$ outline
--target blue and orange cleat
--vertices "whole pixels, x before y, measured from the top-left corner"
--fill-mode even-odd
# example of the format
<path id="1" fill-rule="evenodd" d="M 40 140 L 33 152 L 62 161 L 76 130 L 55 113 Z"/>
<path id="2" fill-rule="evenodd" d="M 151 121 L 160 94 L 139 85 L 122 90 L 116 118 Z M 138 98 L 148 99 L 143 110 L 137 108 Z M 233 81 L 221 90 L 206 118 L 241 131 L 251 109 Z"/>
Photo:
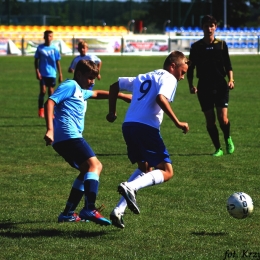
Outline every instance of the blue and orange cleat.
<path id="1" fill-rule="evenodd" d="M 95 224 L 104 225 L 111 225 L 111 222 L 100 214 L 98 210 L 96 209 L 89 210 L 85 208 L 84 208 L 80 211 L 79 216 L 82 220 L 88 221 L 87 220 L 97 223 Z"/>

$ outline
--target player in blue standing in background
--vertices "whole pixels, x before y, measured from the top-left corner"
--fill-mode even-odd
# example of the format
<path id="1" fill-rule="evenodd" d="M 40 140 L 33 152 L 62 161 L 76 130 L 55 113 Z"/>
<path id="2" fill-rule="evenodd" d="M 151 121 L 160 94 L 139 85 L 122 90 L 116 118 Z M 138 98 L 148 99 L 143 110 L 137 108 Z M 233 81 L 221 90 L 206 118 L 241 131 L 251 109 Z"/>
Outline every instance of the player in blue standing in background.
<path id="1" fill-rule="evenodd" d="M 222 40 L 215 38 L 215 32 L 217 28 L 217 21 L 213 16 L 205 15 L 202 19 L 201 23 L 204 35 L 204 37 L 191 45 L 189 58 L 191 62 L 191 65 L 188 70 L 187 75 L 190 94 L 197 94 L 198 99 L 206 120 L 206 128 L 214 146 L 215 146 L 215 151 L 212 155 L 216 157 L 223 156 L 223 151 L 220 142 L 218 129 L 216 125 L 216 118 L 218 119 L 219 125 L 223 133 L 226 147 L 226 152 L 231 155 L 235 149 L 233 142 L 230 135 L 230 127 L 231 125 L 228 116 L 229 90 L 234 89 L 234 81 L 233 72 L 226 42 Z M 195 67 L 196 67 L 197 77 L 199 80 L 196 88 L 193 84 L 193 76 Z M 228 83 L 225 79 L 226 75 L 228 78 Z M 216 107 L 216 115 L 214 110 Z"/>
<path id="2" fill-rule="evenodd" d="M 116 101 L 119 90 L 125 90 L 133 93 L 132 100 L 125 117 L 122 129 L 124 138 L 127 146 L 128 158 L 133 164 L 137 163 L 138 167 L 132 174 L 127 182 L 123 182 L 118 186 L 118 190 L 127 202 L 125 203 L 122 197 L 117 205 L 109 215 L 113 225 L 119 228 L 124 228 L 123 214 L 126 207 L 126 203 L 129 209 L 136 214 L 140 213 L 135 196 L 137 191 L 142 188 L 163 183 L 169 180 L 173 177 L 173 170 L 169 154 L 162 139 L 160 132 L 160 126 L 162 122 L 164 112 L 169 117 L 176 127 L 182 129 L 185 134 L 190 130 L 187 122 L 180 122 L 174 113 L 169 103 L 173 101 L 177 86 L 178 81 L 184 79 L 184 76 L 187 71 L 189 62 L 182 52 L 174 51 L 168 55 L 164 62 L 163 69 L 154 70 L 145 74 L 141 74 L 136 77 L 119 77 L 118 81 L 110 86 L 109 105 L 109 113 L 107 117 L 108 122 L 113 122 L 116 118 Z M 149 167 L 154 167 L 154 170 L 147 172 Z"/>
<path id="3" fill-rule="evenodd" d="M 101 78 L 100 72 L 102 64 L 102 62 L 100 58 L 93 54 L 87 53 L 88 51 L 88 44 L 84 40 L 80 40 L 78 43 L 78 51 L 80 54 L 80 55 L 75 57 L 72 61 L 68 70 L 69 73 L 73 73 L 75 69 L 76 65 L 77 64 L 79 60 L 91 60 L 96 63 L 97 66 L 99 70 L 99 74 L 97 77 L 98 80 L 102 79 Z M 91 86 L 91 90 L 94 86 L 95 82 L 94 82 L 92 88 Z"/>
<path id="4" fill-rule="evenodd" d="M 67 80 L 61 84 L 45 103 L 45 117 L 47 130 L 44 138 L 47 145 L 52 145 L 55 151 L 60 155 L 74 168 L 78 169 L 80 172 L 74 182 L 64 210 L 58 217 L 58 222 L 76 222 L 81 220 L 89 220 L 101 225 L 111 225 L 110 221 L 103 217 L 96 208 L 95 204 L 98 191 L 100 174 L 102 169 L 102 165 L 89 145 L 85 140 L 82 135 L 84 128 L 84 118 L 87 107 L 86 100 L 90 98 L 95 99 L 107 99 L 109 92 L 101 90 L 93 91 L 89 89 L 98 75 L 99 71 L 95 63 L 91 61 L 80 60 L 77 64 L 74 74 L 73 80 Z M 74 212 L 80 201 L 83 195 L 85 195 L 85 207 L 80 211 L 79 216 Z M 131 95 L 120 93 L 117 96 L 127 102 L 131 102 Z M 53 120 L 53 110 L 55 117 Z"/>
<path id="5" fill-rule="evenodd" d="M 53 32 L 47 29 L 44 33 L 44 43 L 38 46 L 34 56 L 35 60 L 34 65 L 36 73 L 36 77 L 39 81 L 40 85 L 40 91 L 38 99 L 38 116 L 44 119 L 44 99 L 46 91 L 46 86 L 48 89 L 48 97 L 54 92 L 54 88 L 56 84 L 56 74 L 58 69 L 59 77 L 59 83 L 63 82 L 62 81 L 62 74 L 60 62 L 61 57 L 59 51 L 55 45 L 51 45 L 51 41 L 53 40 Z"/>

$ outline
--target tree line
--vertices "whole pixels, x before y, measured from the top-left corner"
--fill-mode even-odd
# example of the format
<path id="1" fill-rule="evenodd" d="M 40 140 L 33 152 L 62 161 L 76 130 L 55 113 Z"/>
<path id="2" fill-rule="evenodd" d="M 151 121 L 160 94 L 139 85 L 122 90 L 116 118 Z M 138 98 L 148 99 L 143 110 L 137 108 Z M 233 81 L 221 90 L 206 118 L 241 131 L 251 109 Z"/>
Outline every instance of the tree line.
<path id="1" fill-rule="evenodd" d="M 133 20 L 138 21 L 142 21 L 143 26 L 147 27 L 147 33 L 155 33 L 162 32 L 164 25 L 181 27 L 194 26 L 200 26 L 201 17 L 206 14 L 212 14 L 219 22 L 219 26 L 223 26 L 224 0 L 193 0 L 189 3 L 178 0 L 149 0 L 137 2 L 130 0 L 125 2 L 113 1 L 76 0 L 58 1 L 50 1 L 46 2 L 29 0 L 22 1 L 16 0 L 0 0 L 0 24 L 17 24 L 26 25 L 30 24 L 39 25 L 67 25 L 90 25 L 129 26 L 129 21 Z M 236 27 L 249 26 L 260 27 L 260 0 L 226 0 L 227 4 L 227 22 L 228 26 Z"/>

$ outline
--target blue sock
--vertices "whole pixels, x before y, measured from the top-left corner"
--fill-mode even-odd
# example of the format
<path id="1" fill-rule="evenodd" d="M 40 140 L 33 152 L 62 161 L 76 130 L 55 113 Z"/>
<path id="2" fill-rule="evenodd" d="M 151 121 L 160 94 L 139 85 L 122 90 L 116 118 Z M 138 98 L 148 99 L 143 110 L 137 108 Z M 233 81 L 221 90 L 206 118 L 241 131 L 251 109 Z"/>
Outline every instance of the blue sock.
<path id="1" fill-rule="evenodd" d="M 92 172 L 89 172 L 85 174 L 84 179 L 85 200 L 85 208 L 90 210 L 95 209 L 95 204 L 98 191 L 99 183 L 99 177 L 96 173 Z"/>
<path id="2" fill-rule="evenodd" d="M 64 215 L 68 215 L 69 213 L 70 212 L 74 212 L 76 208 L 81 200 L 84 194 L 84 185 L 83 181 L 81 181 L 77 178 L 76 178 L 72 186 L 72 188 L 68 199 L 64 210 L 63 213 Z"/>

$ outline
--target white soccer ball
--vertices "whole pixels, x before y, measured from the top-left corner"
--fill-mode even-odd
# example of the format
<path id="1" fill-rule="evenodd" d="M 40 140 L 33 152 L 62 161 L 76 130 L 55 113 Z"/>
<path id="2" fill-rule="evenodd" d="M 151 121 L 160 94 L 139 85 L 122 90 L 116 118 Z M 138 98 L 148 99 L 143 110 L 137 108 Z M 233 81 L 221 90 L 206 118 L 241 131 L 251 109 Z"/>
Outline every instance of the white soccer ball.
<path id="1" fill-rule="evenodd" d="M 243 192 L 236 192 L 230 196 L 227 201 L 227 209 L 230 215 L 235 218 L 240 219 L 241 219 L 248 217 L 253 211 L 253 207 L 254 209 L 252 198 L 247 194 Z"/>

